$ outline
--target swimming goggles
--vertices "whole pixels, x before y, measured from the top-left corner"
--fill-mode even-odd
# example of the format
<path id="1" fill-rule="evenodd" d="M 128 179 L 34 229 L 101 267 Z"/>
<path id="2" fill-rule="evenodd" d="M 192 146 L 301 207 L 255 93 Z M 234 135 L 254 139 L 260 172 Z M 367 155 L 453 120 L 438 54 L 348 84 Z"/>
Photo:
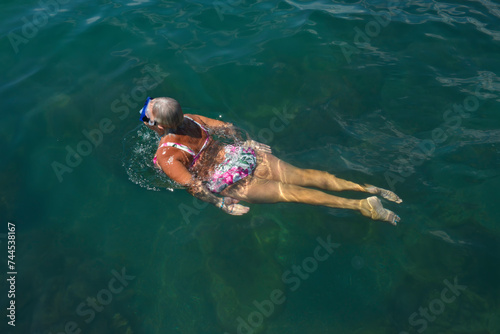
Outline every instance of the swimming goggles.
<path id="1" fill-rule="evenodd" d="M 155 126 L 157 124 L 156 121 L 152 120 L 147 116 L 146 115 L 147 108 L 151 99 L 152 98 L 148 97 L 145 103 L 143 108 L 139 111 L 140 113 L 140 120 L 144 122 L 149 122 L 147 123 L 151 126 Z"/>

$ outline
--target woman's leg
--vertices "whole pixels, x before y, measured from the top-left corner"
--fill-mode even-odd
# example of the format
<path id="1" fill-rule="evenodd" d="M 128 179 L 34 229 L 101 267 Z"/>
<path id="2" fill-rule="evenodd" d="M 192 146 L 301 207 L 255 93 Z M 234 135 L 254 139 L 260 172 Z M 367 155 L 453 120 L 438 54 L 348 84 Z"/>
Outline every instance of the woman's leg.
<path id="1" fill-rule="evenodd" d="M 305 187 L 314 187 L 326 190 L 335 191 L 353 190 L 354 191 L 365 191 L 361 185 L 345 180 L 338 178 L 333 175 L 323 171 L 308 169 L 301 169 L 279 159 L 272 154 L 257 152 L 259 162 L 253 174 L 259 178 L 277 181 L 287 184 L 292 184 Z"/>
<path id="2" fill-rule="evenodd" d="M 303 203 L 313 205 L 320 205 L 335 208 L 340 208 L 356 210 L 360 211 L 363 215 L 373 219 L 387 221 L 395 225 L 400 218 L 391 211 L 384 209 L 379 199 L 375 197 L 371 197 L 367 199 L 359 200 L 347 199 L 331 195 L 317 190 L 306 188 L 292 184 L 271 180 L 267 180 L 261 179 L 255 176 L 249 176 L 223 190 L 221 195 L 230 197 L 250 203 L 267 203 L 288 202 Z"/>
<path id="3" fill-rule="evenodd" d="M 380 195 L 386 199 L 400 203 L 401 199 L 391 191 L 368 185 L 363 186 L 356 183 L 338 178 L 328 172 L 310 169 L 300 169 L 279 159 L 271 154 L 261 152 L 257 152 L 259 162 L 253 174 L 258 178 L 278 181 L 287 184 L 291 184 L 306 187 L 312 187 L 332 191 L 343 191 L 348 190 L 366 192 L 372 194 Z"/>

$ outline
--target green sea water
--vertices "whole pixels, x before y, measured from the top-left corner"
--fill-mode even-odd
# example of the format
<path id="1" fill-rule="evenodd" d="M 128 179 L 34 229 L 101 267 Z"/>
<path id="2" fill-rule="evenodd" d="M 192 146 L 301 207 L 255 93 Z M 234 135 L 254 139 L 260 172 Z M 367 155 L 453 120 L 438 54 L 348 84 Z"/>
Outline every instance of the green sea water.
<path id="1" fill-rule="evenodd" d="M 0 52 L 0 156 L 0 273 L 1 333 L 219 334 L 416 333 L 500 334 L 500 245 L 499 205 L 500 171 L 500 4 L 489 0 L 467 1 L 224 1 L 109 1 L 51 0 L 16 2 L 10 0 L 0 3 L 1 29 Z M 250 213 L 237 218 L 198 201 L 153 171 L 150 165 L 156 139 L 137 119 L 146 97 L 169 96 L 179 100 L 185 111 L 234 123 L 257 140 L 271 145 L 276 156 L 299 167 L 325 170 L 342 178 L 394 190 L 404 201 L 401 205 L 383 202 L 403 218 L 397 227 L 368 219 L 355 212 L 296 204 L 250 205 Z M 8 230 L 8 222 L 15 224 L 15 253 L 8 253 Z M 15 328 L 7 309 L 15 300 Z M 352 198 L 366 197 L 358 193 L 337 194 Z"/>

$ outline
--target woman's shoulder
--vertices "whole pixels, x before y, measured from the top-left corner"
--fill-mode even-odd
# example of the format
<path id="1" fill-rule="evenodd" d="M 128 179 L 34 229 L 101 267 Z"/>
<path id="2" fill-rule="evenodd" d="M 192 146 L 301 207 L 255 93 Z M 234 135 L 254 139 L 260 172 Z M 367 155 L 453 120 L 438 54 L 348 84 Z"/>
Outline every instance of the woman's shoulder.
<path id="1" fill-rule="evenodd" d="M 206 120 L 210 120 L 211 119 L 200 115 L 194 114 L 184 114 L 184 117 L 186 117 L 195 121 L 199 122 L 206 123 Z"/>
<path id="2" fill-rule="evenodd" d="M 183 144 L 181 138 L 173 138 L 175 137 L 168 138 L 168 136 L 164 136 L 160 142 L 157 150 L 155 156 L 159 160 L 167 160 L 171 162 L 174 160 L 179 160 L 184 164 L 189 163 L 188 158 L 195 154 L 187 145 Z"/>
<path id="3" fill-rule="evenodd" d="M 184 116 L 188 117 L 201 124 L 209 128 L 215 128 L 226 127 L 232 124 L 228 123 L 214 119 L 199 115 L 193 114 L 184 114 Z"/>

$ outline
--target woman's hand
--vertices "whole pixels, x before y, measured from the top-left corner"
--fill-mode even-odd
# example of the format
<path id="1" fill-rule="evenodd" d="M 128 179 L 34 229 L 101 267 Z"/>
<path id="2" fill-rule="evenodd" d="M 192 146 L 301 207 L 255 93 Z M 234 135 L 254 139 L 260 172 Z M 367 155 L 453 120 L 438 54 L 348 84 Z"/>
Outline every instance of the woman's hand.
<path id="1" fill-rule="evenodd" d="M 249 210 L 251 208 L 238 204 L 232 204 L 230 205 L 226 205 L 223 207 L 223 211 L 229 214 L 234 215 L 241 215 L 246 214 Z"/>
<path id="2" fill-rule="evenodd" d="M 257 142 L 253 140 L 247 140 L 244 144 L 244 145 L 252 148 L 255 150 L 271 154 L 272 152 L 271 147 L 268 145 Z"/>
<path id="3" fill-rule="evenodd" d="M 223 205 L 221 209 L 225 212 L 232 215 L 241 215 L 246 214 L 249 210 L 251 208 L 238 204 L 239 200 L 229 197 L 224 197 L 224 201 Z"/>

